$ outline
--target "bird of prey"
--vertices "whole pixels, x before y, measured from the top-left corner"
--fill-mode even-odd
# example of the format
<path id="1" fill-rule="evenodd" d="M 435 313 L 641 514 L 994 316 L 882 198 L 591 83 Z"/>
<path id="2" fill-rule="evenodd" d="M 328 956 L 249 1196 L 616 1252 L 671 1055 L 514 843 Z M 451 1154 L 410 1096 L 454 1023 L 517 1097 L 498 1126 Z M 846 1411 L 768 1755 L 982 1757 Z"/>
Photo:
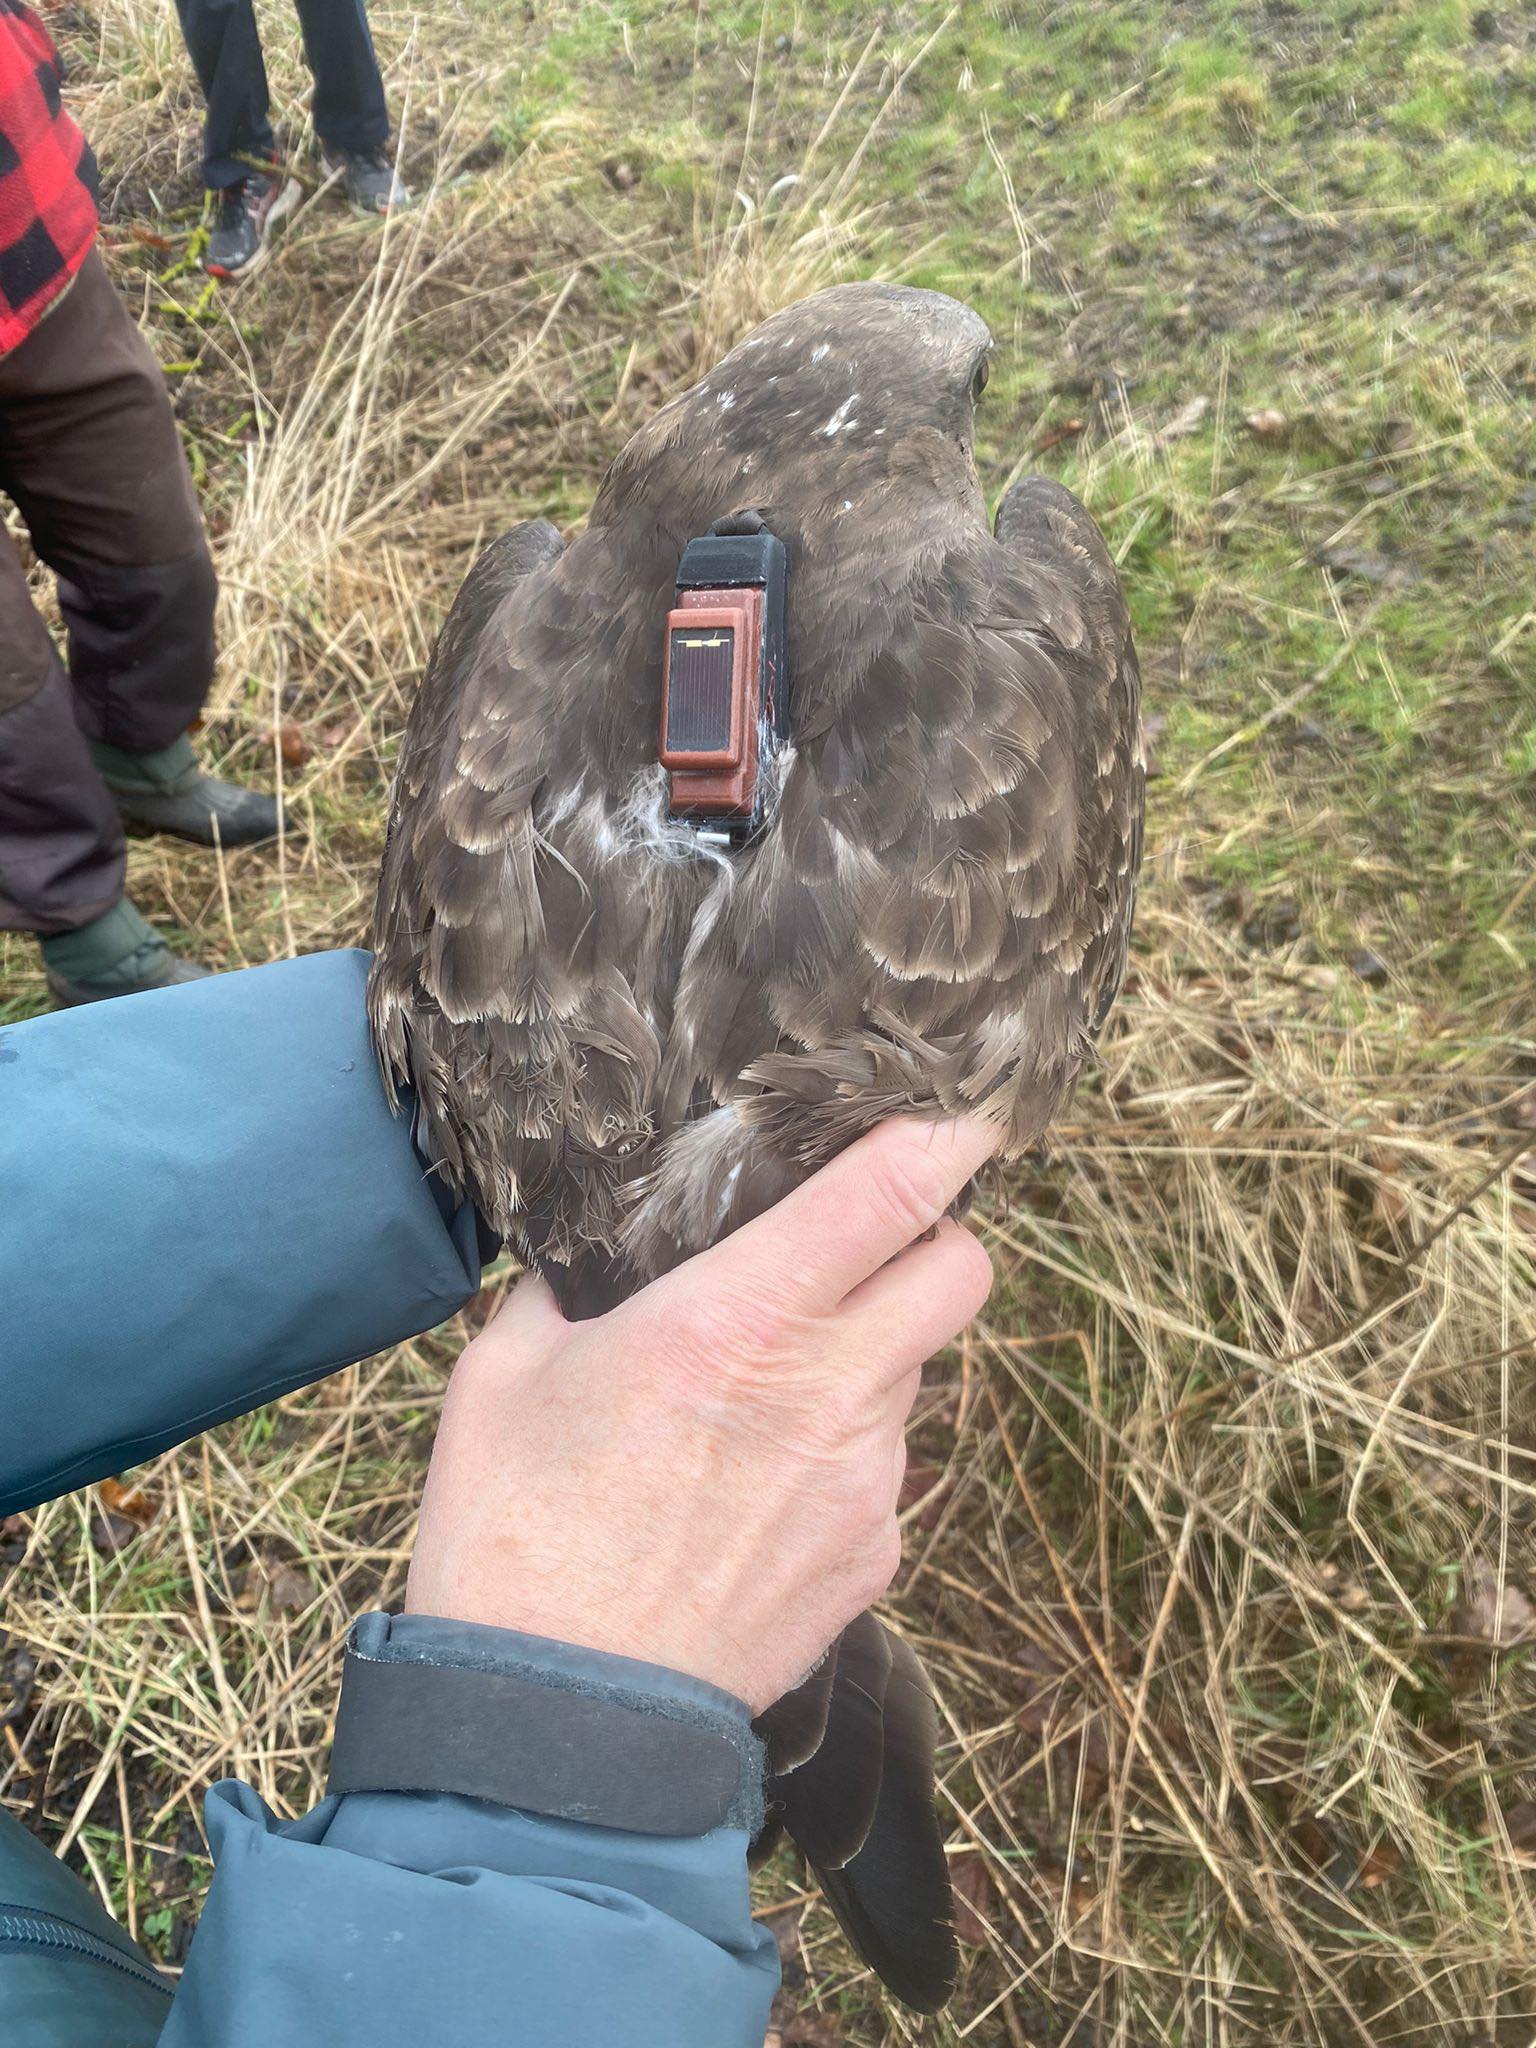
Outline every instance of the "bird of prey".
<path id="1" fill-rule="evenodd" d="M 377 906 L 369 1017 L 389 1086 L 412 1091 L 421 1140 L 436 1168 L 553 1287 L 567 1315 L 590 1316 L 737 1227 L 891 1113 L 994 1115 L 1005 1156 L 1033 1148 L 1087 1060 L 1122 975 L 1132 915 L 1143 806 L 1138 670 L 1117 572 L 1085 508 L 1055 482 L 1031 476 L 1009 488 L 989 529 L 972 453 L 974 409 L 986 380 L 991 335 L 971 308 L 933 291 L 860 283 L 830 288 L 771 317 L 636 433 L 605 475 L 585 530 L 567 546 L 546 522 L 519 525 L 478 559 L 454 604 L 415 702 L 400 756 Z M 942 1841 L 932 1803 L 933 1701 L 910 1647 L 865 1615 L 800 1689 L 763 1717 L 773 1808 L 804 1851 L 852 1942 L 900 1999 L 924 2011 L 945 2001 L 956 1969 Z M 722 521 L 725 534 L 772 533 L 787 552 L 788 709 L 782 745 L 764 727 L 756 828 L 743 838 L 678 813 L 657 737 L 674 588 L 685 547 Z"/>

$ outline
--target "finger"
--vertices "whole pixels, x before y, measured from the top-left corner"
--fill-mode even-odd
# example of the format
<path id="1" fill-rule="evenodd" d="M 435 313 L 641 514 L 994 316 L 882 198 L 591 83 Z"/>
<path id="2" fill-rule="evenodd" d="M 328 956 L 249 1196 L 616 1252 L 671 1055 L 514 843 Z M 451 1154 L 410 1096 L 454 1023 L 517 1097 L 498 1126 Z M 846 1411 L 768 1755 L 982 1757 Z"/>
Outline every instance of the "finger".
<path id="1" fill-rule="evenodd" d="M 836 1308 L 847 1294 L 933 1227 L 1001 1141 L 998 1125 L 977 1116 L 931 1122 L 909 1117 L 890 1121 L 846 1150 L 804 1184 L 696 1263 L 712 1265 L 711 1284 L 724 1287 L 751 1281 L 759 1293 L 766 1283 L 790 1310 L 821 1314 Z"/>
<path id="2" fill-rule="evenodd" d="M 953 1340 L 985 1303 L 993 1280 L 991 1262 L 976 1236 L 947 1218 L 931 1239 L 910 1248 L 865 1281 L 845 1299 L 834 1320 L 835 1341 L 857 1357 L 869 1360 L 879 1382 L 893 1386 Z"/>

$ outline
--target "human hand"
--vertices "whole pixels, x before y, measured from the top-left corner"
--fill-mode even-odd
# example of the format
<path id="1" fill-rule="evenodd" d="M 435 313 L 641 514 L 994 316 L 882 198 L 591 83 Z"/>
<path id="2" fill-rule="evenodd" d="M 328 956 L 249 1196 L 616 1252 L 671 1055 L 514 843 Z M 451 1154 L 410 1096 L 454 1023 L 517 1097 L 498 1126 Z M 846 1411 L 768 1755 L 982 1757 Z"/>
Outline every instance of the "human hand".
<path id="1" fill-rule="evenodd" d="M 408 1610 L 512 1628 L 644 1660 L 706 1679 L 761 1711 L 801 1679 L 843 1627 L 887 1588 L 900 1559 L 896 1504 L 905 1462 L 904 1428 L 925 1363 L 980 1309 L 992 1281 L 980 1243 L 943 1212 L 997 1145 L 995 1126 L 970 1118 L 939 1124 L 899 1119 L 857 1143 L 764 1215 L 598 1319 L 567 1323 L 542 1279 L 526 1279 L 454 1368 L 429 1472 L 407 1592 Z"/>

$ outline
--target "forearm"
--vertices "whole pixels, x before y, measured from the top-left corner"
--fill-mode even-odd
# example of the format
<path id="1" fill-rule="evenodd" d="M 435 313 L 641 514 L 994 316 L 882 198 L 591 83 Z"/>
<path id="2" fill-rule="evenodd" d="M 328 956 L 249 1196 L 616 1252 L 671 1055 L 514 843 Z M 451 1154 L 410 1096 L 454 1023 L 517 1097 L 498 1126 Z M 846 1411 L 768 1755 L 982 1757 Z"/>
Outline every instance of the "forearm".
<path id="1" fill-rule="evenodd" d="M 695 1681 L 535 1639 L 411 1618 L 413 1664 L 451 1682 L 436 1701 L 452 1724 L 418 1726 L 422 1772 L 463 1792 L 350 1792 L 292 1823 L 278 1823 L 246 1786 L 220 1786 L 207 1810 L 217 1871 L 161 2048 L 235 2048 L 278 2040 L 434 2044 L 455 2048 L 502 2041 L 524 2048 L 760 2048 L 778 1976 L 773 1941 L 751 1920 L 745 1854 L 761 1769 L 743 1707 Z M 503 1749 L 515 1759 L 521 1808 L 474 1796 L 473 1772 Z M 651 1830 L 667 1830 L 670 1812 L 698 1824 L 696 1780 L 712 1784 L 710 1826 L 688 1835 L 605 1826 L 601 1811 L 612 1799 Z M 469 1709 L 451 1681 L 488 1660 L 513 1684 L 499 1711 L 491 1694 Z M 518 1702 L 547 1683 L 569 1703 L 564 1742 Z M 340 1734 L 351 1782 L 369 1780 L 369 1734 L 349 1736 L 345 1699 Z M 615 1703 L 599 1753 L 584 1715 Z M 378 1779 L 398 1781 L 401 1749 L 386 1741 Z M 586 1822 L 564 1818 L 583 1797 L 597 1813 Z M 417 1692 L 400 1707 L 410 1717 L 424 1701 Z M 374 1701 L 369 1725 L 384 1726 Z"/>
<path id="2" fill-rule="evenodd" d="M 457 1310 L 479 1281 L 472 1215 L 453 1215 L 415 1157 L 407 1118 L 391 1115 L 375 1070 L 362 1007 L 366 954 L 322 954 L 28 1021 L 0 1032 L 0 1514 L 117 1471 L 206 1427 L 432 1326 Z"/>

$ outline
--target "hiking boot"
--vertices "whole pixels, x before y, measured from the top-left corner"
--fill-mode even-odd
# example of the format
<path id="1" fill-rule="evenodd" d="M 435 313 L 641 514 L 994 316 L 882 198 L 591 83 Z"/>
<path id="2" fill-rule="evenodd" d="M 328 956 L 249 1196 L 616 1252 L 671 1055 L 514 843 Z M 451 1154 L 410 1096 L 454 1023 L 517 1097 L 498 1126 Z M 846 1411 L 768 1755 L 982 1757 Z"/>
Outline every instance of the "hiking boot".
<path id="1" fill-rule="evenodd" d="M 383 149 L 372 151 L 324 150 L 322 160 L 328 173 L 341 175 L 347 196 L 354 206 L 367 213 L 381 214 L 404 209 L 412 203 L 412 195 L 397 174 L 392 156 Z"/>
<path id="2" fill-rule="evenodd" d="M 146 831 L 166 833 L 203 846 L 227 848 L 261 843 L 278 837 L 282 815 L 275 797 L 211 777 L 201 769 L 185 734 L 169 747 L 150 754 L 133 754 L 96 740 L 89 741 L 92 758 L 125 823 Z"/>
<path id="3" fill-rule="evenodd" d="M 280 176 L 277 172 L 253 171 L 234 185 L 220 189 L 217 212 L 203 257 L 204 269 L 213 276 L 230 281 L 246 272 L 263 252 L 275 224 L 296 207 L 302 192 L 297 180 Z"/>
<path id="4" fill-rule="evenodd" d="M 125 899 L 104 914 L 79 930 L 44 938 L 41 945 L 47 985 L 56 1002 L 64 1008 L 207 978 L 212 970 L 178 957 L 136 908 Z"/>

